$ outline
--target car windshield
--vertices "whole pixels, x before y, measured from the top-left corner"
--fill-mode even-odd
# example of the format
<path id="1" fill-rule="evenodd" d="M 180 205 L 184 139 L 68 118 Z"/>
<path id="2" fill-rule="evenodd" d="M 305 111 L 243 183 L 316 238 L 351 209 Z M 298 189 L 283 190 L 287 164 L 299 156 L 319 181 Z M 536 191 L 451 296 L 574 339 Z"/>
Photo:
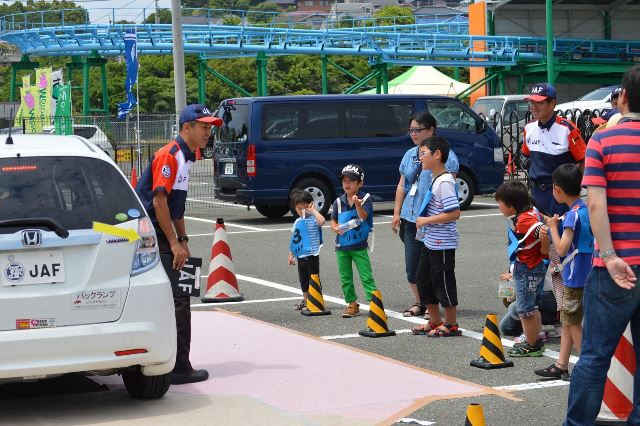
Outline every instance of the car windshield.
<path id="1" fill-rule="evenodd" d="M 597 101 L 606 99 L 607 97 L 610 93 L 612 89 L 612 88 L 608 87 L 604 87 L 593 91 L 588 93 L 577 99 L 577 100 L 584 101 Z"/>
<path id="2" fill-rule="evenodd" d="M 68 230 L 79 229 L 91 229 L 93 221 L 114 225 L 128 219 L 145 216 L 144 210 L 123 176 L 110 164 L 102 160 L 92 158 L 62 156 L 58 157 L 44 157 L 0 158 L 0 216 L 1 220 L 35 218 L 49 218 L 55 220 Z M 16 229 L 8 228 L 0 228 L 1 233 L 13 233 Z"/>
<path id="3" fill-rule="evenodd" d="M 490 112 L 493 108 L 493 110 L 498 113 L 502 110 L 502 106 L 505 100 L 499 99 L 478 99 L 474 104 L 472 109 L 479 114 L 483 114 L 485 117 L 490 118 Z"/>

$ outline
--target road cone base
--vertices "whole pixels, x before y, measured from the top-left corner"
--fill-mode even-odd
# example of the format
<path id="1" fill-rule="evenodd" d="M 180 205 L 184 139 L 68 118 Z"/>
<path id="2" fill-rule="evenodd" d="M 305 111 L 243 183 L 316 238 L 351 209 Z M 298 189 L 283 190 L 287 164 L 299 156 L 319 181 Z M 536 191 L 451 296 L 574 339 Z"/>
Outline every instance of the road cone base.
<path id="1" fill-rule="evenodd" d="M 481 359 L 471 361 L 470 364 L 472 366 L 485 369 L 496 369 L 500 368 L 513 367 L 514 363 L 509 360 L 505 360 L 504 362 L 495 364 L 487 361 L 483 358 L 479 358 Z"/>
<path id="2" fill-rule="evenodd" d="M 202 297 L 201 300 L 204 303 L 212 303 L 231 302 L 244 301 L 244 297 L 241 293 L 237 296 L 229 297 Z"/>
<path id="3" fill-rule="evenodd" d="M 301 310 L 301 314 L 305 316 L 316 316 L 331 315 L 331 311 L 327 310 L 321 311 L 311 311 L 305 308 Z"/>
<path id="4" fill-rule="evenodd" d="M 376 338 L 378 337 L 395 336 L 396 334 L 397 333 L 393 330 L 389 330 L 388 332 L 384 332 L 380 333 L 374 331 L 369 328 L 359 331 L 359 335 L 366 337 Z"/>

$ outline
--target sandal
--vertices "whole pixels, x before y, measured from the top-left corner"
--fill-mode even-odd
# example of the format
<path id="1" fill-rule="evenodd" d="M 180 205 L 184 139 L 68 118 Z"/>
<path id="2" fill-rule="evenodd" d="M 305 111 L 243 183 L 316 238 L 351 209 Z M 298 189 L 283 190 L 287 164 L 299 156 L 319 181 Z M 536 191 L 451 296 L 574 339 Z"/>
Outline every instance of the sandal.
<path id="1" fill-rule="evenodd" d="M 412 328 L 411 330 L 413 335 L 426 335 L 432 331 L 443 325 L 442 321 L 440 324 L 435 324 L 429 321 L 427 324 L 420 324 Z"/>
<path id="2" fill-rule="evenodd" d="M 294 305 L 294 310 L 301 310 L 306 309 L 306 300 L 303 299 L 300 303 Z"/>
<path id="3" fill-rule="evenodd" d="M 457 323 L 453 324 L 446 323 L 448 324 L 441 323 L 440 325 L 430 331 L 427 335 L 429 337 L 435 337 L 433 338 L 442 337 L 450 337 L 461 336 L 462 332 L 459 328 Z"/>
<path id="4" fill-rule="evenodd" d="M 534 374 L 546 378 L 550 378 L 566 380 L 569 376 L 569 370 L 558 367 L 555 363 L 544 369 L 539 369 L 534 371 Z"/>
<path id="5" fill-rule="evenodd" d="M 415 304 L 408 308 L 404 310 L 403 315 L 405 317 L 421 316 L 425 314 L 426 310 L 426 306 L 422 306 L 418 303 L 415 303 Z"/>

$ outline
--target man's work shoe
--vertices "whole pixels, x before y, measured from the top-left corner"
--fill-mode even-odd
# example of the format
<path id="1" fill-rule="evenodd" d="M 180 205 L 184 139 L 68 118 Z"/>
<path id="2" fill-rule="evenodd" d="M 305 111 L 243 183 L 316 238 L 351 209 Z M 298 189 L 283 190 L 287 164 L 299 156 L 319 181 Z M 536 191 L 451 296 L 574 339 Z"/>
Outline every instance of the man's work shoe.
<path id="1" fill-rule="evenodd" d="M 171 377 L 171 385 L 177 385 L 204 381 L 208 379 L 209 375 L 208 371 L 204 369 L 193 369 L 189 372 L 181 373 L 172 372 Z"/>
<path id="2" fill-rule="evenodd" d="M 342 315 L 343 318 L 350 318 L 358 315 L 359 313 L 359 304 L 356 302 L 352 302 L 347 306 Z"/>

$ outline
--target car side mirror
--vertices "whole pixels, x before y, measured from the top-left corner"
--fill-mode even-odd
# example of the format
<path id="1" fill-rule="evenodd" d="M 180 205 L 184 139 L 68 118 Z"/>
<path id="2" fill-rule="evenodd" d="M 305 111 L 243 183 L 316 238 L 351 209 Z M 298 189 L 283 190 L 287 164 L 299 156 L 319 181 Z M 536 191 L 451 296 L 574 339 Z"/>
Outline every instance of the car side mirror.
<path id="1" fill-rule="evenodd" d="M 478 118 L 475 122 L 476 132 L 480 133 L 484 131 L 486 128 L 486 122 L 482 118 Z"/>

